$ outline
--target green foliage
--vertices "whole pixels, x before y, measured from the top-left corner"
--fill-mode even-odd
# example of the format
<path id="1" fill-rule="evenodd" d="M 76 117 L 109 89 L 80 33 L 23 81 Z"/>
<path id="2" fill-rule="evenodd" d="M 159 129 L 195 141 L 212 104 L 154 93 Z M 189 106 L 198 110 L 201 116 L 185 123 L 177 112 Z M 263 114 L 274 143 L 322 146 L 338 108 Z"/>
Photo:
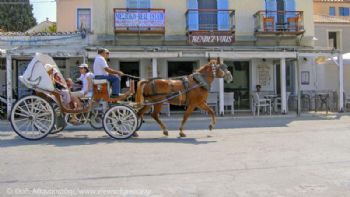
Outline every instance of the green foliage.
<path id="1" fill-rule="evenodd" d="M 31 4 L 30 5 L 29 0 L 0 0 L 0 29 L 2 29 L 5 31 L 14 31 L 23 32 L 27 30 L 36 25 L 36 20 L 33 15 L 33 8 Z"/>
<path id="2" fill-rule="evenodd" d="M 52 25 L 48 27 L 48 31 L 49 33 L 53 33 L 57 32 L 57 26 L 55 22 L 53 25 L 52 23 Z"/>

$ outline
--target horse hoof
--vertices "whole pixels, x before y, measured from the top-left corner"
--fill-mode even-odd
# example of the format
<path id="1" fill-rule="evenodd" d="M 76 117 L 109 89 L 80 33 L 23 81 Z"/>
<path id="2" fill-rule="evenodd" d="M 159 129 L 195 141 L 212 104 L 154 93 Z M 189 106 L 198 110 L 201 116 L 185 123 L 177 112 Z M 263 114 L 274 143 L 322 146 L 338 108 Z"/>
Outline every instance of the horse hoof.
<path id="1" fill-rule="evenodd" d="M 135 137 L 139 137 L 138 133 L 136 132 L 134 132 L 132 136 Z"/>
<path id="2" fill-rule="evenodd" d="M 214 127 L 211 125 L 209 125 L 209 130 L 212 131 Z"/>
<path id="3" fill-rule="evenodd" d="M 163 131 L 163 134 L 166 136 L 168 136 L 168 131 Z"/>
<path id="4" fill-rule="evenodd" d="M 180 133 L 179 136 L 182 137 L 186 137 L 186 134 L 182 133 Z"/>

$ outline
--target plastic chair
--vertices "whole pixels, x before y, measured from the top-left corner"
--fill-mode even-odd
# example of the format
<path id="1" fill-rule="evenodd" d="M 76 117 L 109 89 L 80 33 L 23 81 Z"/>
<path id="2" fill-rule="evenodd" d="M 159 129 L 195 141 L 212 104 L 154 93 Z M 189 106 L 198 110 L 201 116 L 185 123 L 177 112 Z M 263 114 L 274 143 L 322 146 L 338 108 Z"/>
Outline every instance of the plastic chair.
<path id="1" fill-rule="evenodd" d="M 218 113 L 218 93 L 210 92 L 208 94 L 207 101 L 207 105 L 211 107 L 215 107 L 215 109 L 214 110 L 217 115 Z"/>
<path id="2" fill-rule="evenodd" d="M 280 109 L 282 105 L 282 102 L 281 97 L 277 97 L 275 100 L 274 105 L 275 105 L 274 107 L 274 111 L 277 111 L 279 106 Z M 291 94 L 291 92 L 287 92 L 286 96 L 287 100 L 286 112 L 287 114 L 289 110 L 288 108 L 289 98 Z"/>
<path id="3" fill-rule="evenodd" d="M 264 32 L 272 32 L 274 31 L 274 27 L 275 23 L 274 17 L 264 17 L 263 20 Z"/>
<path id="4" fill-rule="evenodd" d="M 257 110 L 258 117 L 260 114 L 260 109 L 263 108 L 265 112 L 266 110 L 267 112 L 267 107 L 269 111 L 270 116 L 271 114 L 271 100 L 269 99 L 261 99 L 258 93 L 255 93 L 251 96 L 253 97 L 253 101 L 252 108 L 254 117 Z"/>
<path id="5" fill-rule="evenodd" d="M 225 92 L 224 95 L 224 108 L 228 107 L 229 106 L 231 110 L 231 114 L 234 115 L 234 101 L 235 103 L 234 96 L 234 92 Z"/>

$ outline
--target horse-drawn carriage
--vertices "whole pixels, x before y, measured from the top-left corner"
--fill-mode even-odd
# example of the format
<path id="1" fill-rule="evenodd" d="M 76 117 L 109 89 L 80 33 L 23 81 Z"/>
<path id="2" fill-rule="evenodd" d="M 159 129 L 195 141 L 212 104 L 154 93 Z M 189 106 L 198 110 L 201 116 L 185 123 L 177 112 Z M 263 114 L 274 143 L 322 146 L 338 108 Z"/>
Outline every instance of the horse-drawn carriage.
<path id="1" fill-rule="evenodd" d="M 30 89 L 33 90 L 33 95 L 26 96 L 20 99 L 14 104 L 10 117 L 12 127 L 17 134 L 22 137 L 29 140 L 36 140 L 44 138 L 49 134 L 57 133 L 64 129 L 72 116 L 76 117 L 80 124 L 90 123 L 93 128 L 103 128 L 108 135 L 116 139 L 125 139 L 130 137 L 141 125 L 142 121 L 137 118 L 137 111 L 134 107 L 133 103 L 129 102 L 121 102 L 129 95 L 125 95 L 115 98 L 109 98 L 109 83 L 105 80 L 93 80 L 94 92 L 92 97 L 82 98 L 83 107 L 78 109 L 72 109 L 66 106 L 63 102 L 62 90 L 57 89 L 52 80 L 45 65 L 49 64 L 55 69 L 56 73 L 61 78 L 62 83 L 66 83 L 56 64 L 53 59 L 49 56 L 41 54 L 37 54 L 30 63 L 22 76 L 19 77 L 19 80 Z M 133 90 L 134 86 L 133 81 L 130 85 L 130 89 Z"/>
<path id="2" fill-rule="evenodd" d="M 187 106 L 180 128 L 180 137 L 186 136 L 183 132 L 184 125 L 195 108 L 199 108 L 207 112 L 211 117 L 210 130 L 214 128 L 216 122 L 213 110 L 207 105 L 206 101 L 211 84 L 215 78 L 223 78 L 228 82 L 232 81 L 232 76 L 225 64 L 220 63 L 219 58 L 215 60 L 211 60 L 206 64 L 202 66 L 190 75 L 167 79 L 155 79 L 141 80 L 138 84 L 136 98 L 136 102 L 124 102 L 128 94 L 123 95 L 116 98 L 110 98 L 109 87 L 109 83 L 105 80 L 93 80 L 93 94 L 91 98 L 84 98 L 84 107 L 80 109 L 71 109 L 66 107 L 63 102 L 62 94 L 55 86 L 45 66 L 48 64 L 54 67 L 57 73 L 65 84 L 65 82 L 55 63 L 51 57 L 41 54 L 37 54 L 32 60 L 19 80 L 35 93 L 20 99 L 14 104 L 10 117 L 12 127 L 17 134 L 25 139 L 34 140 L 42 139 L 51 133 L 56 133 L 64 129 L 71 116 L 77 117 L 81 124 L 89 123 L 93 128 L 103 128 L 110 137 L 117 139 L 126 139 L 132 136 L 137 136 L 136 132 L 141 126 L 144 113 L 153 105 L 153 111 L 151 115 L 159 125 L 162 130 L 164 135 L 168 135 L 168 131 L 165 125 L 160 121 L 159 116 L 163 102 L 167 102 L 173 105 L 183 105 Z M 134 93 L 134 82 L 131 80 L 129 92 Z"/>

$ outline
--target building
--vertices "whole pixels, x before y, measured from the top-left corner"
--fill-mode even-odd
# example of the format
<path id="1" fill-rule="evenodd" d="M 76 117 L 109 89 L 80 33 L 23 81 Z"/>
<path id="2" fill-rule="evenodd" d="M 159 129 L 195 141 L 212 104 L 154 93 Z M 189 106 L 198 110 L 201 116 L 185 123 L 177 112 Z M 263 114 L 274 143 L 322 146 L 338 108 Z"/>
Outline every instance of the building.
<path id="1" fill-rule="evenodd" d="M 340 51 L 344 54 L 350 53 L 350 39 L 346 36 L 350 34 L 350 16 L 349 18 L 350 1 L 346 0 L 314 0 L 314 8 L 315 38 L 316 38 L 315 45 L 316 48 L 331 49 L 329 50 L 335 49 Z M 322 86 L 326 89 L 336 89 L 338 86 L 338 81 L 329 79 L 334 79 L 338 74 L 339 68 L 334 62 L 330 61 L 324 65 L 319 65 L 316 67 L 318 70 L 318 75 L 320 79 Z M 344 76 L 349 76 L 350 76 L 350 63 L 348 55 L 344 55 Z M 350 94 L 350 77 L 344 77 L 344 90 L 345 94 Z"/>
<path id="2" fill-rule="evenodd" d="M 110 50 L 110 66 L 129 74 L 138 75 L 143 78 L 158 77 L 170 77 L 189 74 L 195 69 L 207 62 L 208 58 L 219 57 L 228 65 L 234 77 L 234 83 L 227 84 L 222 80 L 216 80 L 211 90 L 220 93 L 220 112 L 223 113 L 223 92 L 235 92 L 236 109 L 243 110 L 250 110 L 251 104 L 251 95 L 256 89 L 256 85 L 260 85 L 262 91 L 281 95 L 281 113 L 287 113 L 289 94 L 296 96 L 299 90 L 315 90 L 315 77 L 312 71 L 306 83 L 298 84 L 298 76 L 310 70 L 315 59 L 321 54 L 331 56 L 331 50 L 325 49 L 319 50 L 314 48 L 315 34 L 313 15 L 313 0 L 247 0 L 243 1 L 229 0 L 182 0 L 174 1 L 152 0 L 130 0 L 120 1 L 104 0 L 57 0 L 57 31 L 62 32 L 71 32 L 75 31 L 86 32 L 86 38 L 74 49 L 79 51 L 83 48 L 84 57 L 64 57 L 63 63 L 68 70 L 73 66 L 75 61 L 87 61 L 91 64 L 95 56 L 97 47 L 104 47 Z M 342 91 L 340 87 L 338 94 Z"/>

